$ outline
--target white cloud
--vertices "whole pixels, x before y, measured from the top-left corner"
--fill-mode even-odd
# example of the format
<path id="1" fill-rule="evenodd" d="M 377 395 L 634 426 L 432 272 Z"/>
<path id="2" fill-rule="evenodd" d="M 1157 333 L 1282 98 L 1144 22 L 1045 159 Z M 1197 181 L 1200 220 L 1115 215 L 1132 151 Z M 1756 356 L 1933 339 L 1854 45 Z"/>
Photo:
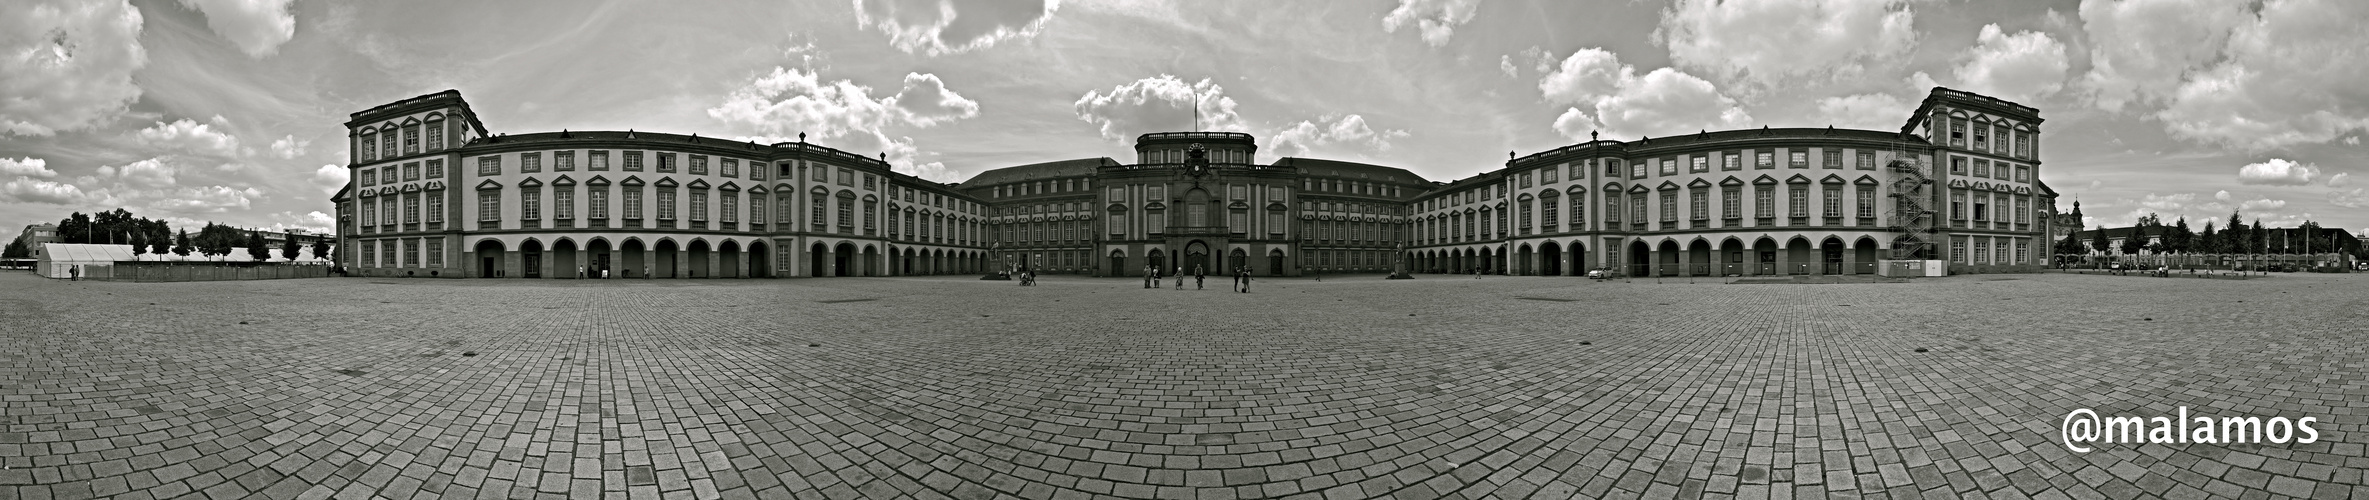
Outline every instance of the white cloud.
<path id="1" fill-rule="evenodd" d="M 0 201 L 62 205 L 70 205 L 84 202 L 90 197 L 78 187 L 71 184 L 20 176 L 13 180 L 0 185 Z"/>
<path id="2" fill-rule="evenodd" d="M 1817 109 L 1813 115 L 1814 123 L 1830 125 L 1840 128 L 1854 128 L 1878 130 L 1895 130 L 1915 109 L 1918 103 L 1889 94 L 1871 93 L 1822 98 L 1817 101 Z"/>
<path id="3" fill-rule="evenodd" d="M 2145 197 L 2136 204 L 2146 210 L 2166 213 L 2178 211 L 2186 207 L 2189 202 L 2193 201 L 2196 195 L 2192 193 L 2184 193 L 2169 195 L 2156 195 L 2151 193 L 2143 196 Z"/>
<path id="4" fill-rule="evenodd" d="M 2349 172 L 2342 172 L 2330 177 L 2326 183 L 2327 187 L 2341 187 L 2349 184 Z M 5 159 L 0 159 L 1 162 Z"/>
<path id="5" fill-rule="evenodd" d="M 1682 68 L 1701 71 L 1728 86 L 1747 91 L 1775 87 L 1788 82 L 1829 81 L 1863 73 L 1866 65 L 1903 59 L 1915 48 L 1919 39 L 1913 27 L 1914 15 L 1906 0 L 1777 0 L 1757 1 L 1681 0 L 1664 10 L 1653 40 L 1669 48 L 1673 63 Z"/>
<path id="6" fill-rule="evenodd" d="M 138 131 L 135 136 L 141 144 L 164 149 L 170 151 L 207 155 L 224 158 L 240 156 L 240 141 L 228 131 L 229 122 L 218 114 L 205 124 L 184 118 L 171 123 L 157 122 L 155 126 Z"/>
<path id="7" fill-rule="evenodd" d="M 1107 94 L 1091 90 L 1074 103 L 1073 107 L 1080 120 L 1096 125 L 1103 137 L 1110 140 L 1130 139 L 1137 134 L 1155 131 L 1181 131 L 1186 130 L 1248 132 L 1248 127 L 1235 110 L 1236 102 L 1223 94 L 1223 87 L 1206 78 L 1189 84 L 1174 76 L 1164 74 L 1116 86 Z M 1199 119 L 1196 127 L 1193 118 L 1197 107 Z"/>
<path id="8" fill-rule="evenodd" d="M 2369 188 L 2355 188 L 2350 190 L 2339 190 L 2328 193 L 2327 198 L 2329 203 L 2346 208 L 2358 208 L 2369 207 Z"/>
<path id="9" fill-rule="evenodd" d="M 166 196 L 148 203 L 149 207 L 166 212 L 186 215 L 202 213 L 224 213 L 234 209 L 245 210 L 252 208 L 252 199 L 262 196 L 261 191 L 252 187 L 240 189 L 217 185 L 202 187 L 184 187 L 164 193 Z"/>
<path id="10" fill-rule="evenodd" d="M 270 146 L 274 156 L 283 159 L 290 159 L 304 155 L 311 141 L 307 140 L 300 140 L 290 135 L 275 141 Z"/>
<path id="11" fill-rule="evenodd" d="M 2037 100 L 2052 95 L 2063 88 L 2069 66 L 2064 45 L 2043 32 L 2027 31 L 2007 35 L 1994 23 L 1983 27 L 1977 38 L 1977 44 L 1965 52 L 1967 60 L 1952 71 L 1962 89 L 2027 105 L 2035 104 Z"/>
<path id="12" fill-rule="evenodd" d="M 251 57 L 260 58 L 275 54 L 279 46 L 290 40 L 295 33 L 295 19 L 288 9 L 293 0 L 179 0 L 182 6 L 199 10 L 205 14 L 209 28 L 217 34 L 229 40 L 243 52 Z"/>
<path id="13" fill-rule="evenodd" d="M 135 188 L 152 189 L 171 187 L 176 183 L 176 169 L 157 158 L 152 158 L 119 166 L 103 166 L 98 169 L 98 177 L 102 179 L 113 179 Z"/>
<path id="14" fill-rule="evenodd" d="M 1400 27 L 1410 24 L 1417 26 L 1421 37 L 1426 43 L 1434 47 L 1446 46 L 1452 36 L 1454 28 L 1470 22 L 1475 16 L 1480 0 L 1400 0 L 1400 5 L 1384 16 L 1383 25 L 1386 32 L 1395 33 Z"/>
<path id="15" fill-rule="evenodd" d="M 2317 173 L 2317 168 L 2308 164 L 2302 164 L 2282 159 L 2272 159 L 2267 161 L 2243 166 L 2238 173 L 2238 179 L 2241 184 L 2272 185 L 2309 185 Z"/>
<path id="16" fill-rule="evenodd" d="M 310 180 L 316 186 L 330 192 L 343 188 L 349 181 L 351 173 L 348 169 L 342 166 L 333 164 L 326 164 L 316 170 Z"/>
<path id="17" fill-rule="evenodd" d="M 2349 145 L 2356 145 L 2356 146 L 2360 144 L 2360 136 L 2349 136 L 2351 137 L 2346 137 L 2343 141 L 2344 144 Z"/>
<path id="18" fill-rule="evenodd" d="M 2287 203 L 2286 201 L 2273 199 L 2264 198 L 2262 199 L 2250 200 L 2240 203 L 2238 207 L 2240 211 L 2263 211 L 2282 209 Z"/>
<path id="19" fill-rule="evenodd" d="M 2184 0 L 2142 1 L 2083 0 L 2078 12 L 2087 36 L 2092 69 L 2078 81 L 2098 108 L 2118 112 L 2127 105 L 2159 100 L 2173 92 L 2187 74 L 2219 56 L 2232 29 L 2247 17 L 2252 0 Z"/>
<path id="20" fill-rule="evenodd" d="M 1566 58 L 1558 69 L 1540 80 L 1539 89 L 1550 103 L 1576 105 L 1557 118 L 1554 129 L 1571 139 L 1580 140 L 1585 131 L 1600 130 L 1618 137 L 1672 135 L 1710 129 L 1737 128 L 1750 121 L 1750 117 L 1730 98 L 1722 94 L 1709 82 L 1673 68 L 1662 68 L 1637 77 L 1633 67 L 1619 62 L 1615 54 L 1599 49 L 1583 49 Z"/>
<path id="21" fill-rule="evenodd" d="M 776 67 L 773 71 L 732 92 L 725 102 L 707 110 L 708 116 L 725 122 L 751 125 L 767 136 L 788 137 L 804 132 L 823 138 L 870 134 L 878 136 L 885 127 L 898 126 L 926 127 L 954 120 L 978 116 L 978 105 L 945 87 L 935 75 L 914 73 L 906 75 L 901 93 L 878 99 L 871 97 L 871 88 L 844 79 L 825 83 L 815 71 Z"/>
<path id="22" fill-rule="evenodd" d="M 25 177 L 42 177 L 47 178 L 56 176 L 57 172 L 47 168 L 45 159 L 39 158 L 28 157 L 15 159 L 0 157 L 0 177 L 12 176 Z"/>
<path id="23" fill-rule="evenodd" d="M 0 3 L 0 55 L 0 93 L 0 129 L 0 133 L 24 136 L 49 136 L 63 130 L 76 130 L 105 124 L 125 112 L 129 104 L 142 94 L 131 75 L 148 62 L 139 38 L 143 23 L 140 11 L 122 0 L 110 1 L 16 1 Z"/>
<path id="24" fill-rule="evenodd" d="M 2358 104 L 2369 101 L 2369 88 L 2359 84 L 2369 80 L 2369 65 L 2352 63 L 2369 58 L 2369 31 L 2360 28 L 2369 21 L 2369 2 L 2296 0 L 2263 3 L 2255 14 L 2242 16 L 2217 59 L 2208 67 L 2193 67 L 2177 89 L 2171 92 L 2167 106 L 2155 115 L 2172 135 L 2252 151 L 2266 150 L 2297 144 L 2328 142 L 2369 127 L 2369 108 Z"/>
<path id="25" fill-rule="evenodd" d="M 1269 151 L 1278 156 L 1302 156 L 1308 154 L 1313 147 L 1338 143 L 1362 145 L 1374 151 L 1389 151 L 1392 147 L 1391 140 L 1409 136 L 1408 131 L 1395 129 L 1377 132 L 1369 127 L 1361 115 L 1349 114 L 1338 118 L 1324 117 L 1312 122 L 1304 120 L 1286 127 L 1273 134 Z"/>
<path id="26" fill-rule="evenodd" d="M 941 162 L 931 162 L 919 164 L 908 164 L 909 166 L 895 168 L 896 171 L 934 182 L 947 183 L 958 182 L 965 179 L 964 175 L 947 167 Z"/>
<path id="27" fill-rule="evenodd" d="M 889 35 L 892 46 L 907 53 L 925 53 L 932 56 L 965 52 L 990 47 L 1004 40 L 1032 38 L 1038 34 L 1059 7 L 1059 0 L 1013 0 L 993 2 L 956 2 L 949 0 L 854 0 L 854 8 L 859 28 L 876 28 Z"/>

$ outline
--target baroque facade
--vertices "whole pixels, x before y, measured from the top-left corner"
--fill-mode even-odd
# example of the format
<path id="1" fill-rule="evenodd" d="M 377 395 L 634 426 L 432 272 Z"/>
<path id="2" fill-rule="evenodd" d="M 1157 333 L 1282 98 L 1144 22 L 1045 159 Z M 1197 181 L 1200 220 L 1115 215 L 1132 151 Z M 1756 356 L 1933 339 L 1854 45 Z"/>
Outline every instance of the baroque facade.
<path id="1" fill-rule="evenodd" d="M 354 113 L 350 122 L 353 182 L 337 194 L 339 263 L 365 275 L 615 278 L 878 276 L 991 272 L 1014 269 L 1109 276 L 1250 270 L 1257 275 L 1390 271 L 1572 275 L 1603 268 L 1638 275 L 1868 274 L 1883 260 L 1942 260 L 1957 272 L 2029 271 L 2049 261 L 2055 194 L 2038 180 L 2040 117 L 2033 107 L 1936 87 L 1898 131 L 1803 129 L 1731 130 L 1629 141 L 1595 140 L 1510 159 L 1503 167 L 1451 182 L 1434 182 L 1400 168 L 1306 157 L 1256 163 L 1256 138 L 1231 132 L 1158 132 L 1138 137 L 1133 162 L 1090 157 L 989 170 L 960 183 L 942 184 L 895 172 L 883 161 L 803 141 L 766 144 L 636 131 L 491 134 L 455 90 L 417 97 Z"/>

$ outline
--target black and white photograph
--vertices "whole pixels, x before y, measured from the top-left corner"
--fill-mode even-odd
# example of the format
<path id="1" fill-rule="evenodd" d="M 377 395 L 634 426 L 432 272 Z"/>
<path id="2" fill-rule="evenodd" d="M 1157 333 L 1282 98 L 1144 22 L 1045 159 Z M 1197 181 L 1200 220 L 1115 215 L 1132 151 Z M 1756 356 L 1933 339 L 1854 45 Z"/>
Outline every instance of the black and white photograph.
<path id="1" fill-rule="evenodd" d="M 99 499 L 1159 499 L 2369 499 L 2369 178 L 2369 33 L 2369 2 L 2350 0 L 0 0 L 0 482 L 0 500 Z"/>

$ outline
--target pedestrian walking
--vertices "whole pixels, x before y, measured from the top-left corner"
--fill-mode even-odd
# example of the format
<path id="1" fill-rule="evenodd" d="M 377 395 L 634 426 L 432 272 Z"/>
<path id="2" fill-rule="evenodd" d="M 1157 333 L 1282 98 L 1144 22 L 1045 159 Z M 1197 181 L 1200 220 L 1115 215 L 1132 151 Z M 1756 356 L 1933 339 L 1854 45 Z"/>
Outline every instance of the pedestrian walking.
<path id="1" fill-rule="evenodd" d="M 583 279 L 587 277 L 586 270 L 585 266 L 579 266 L 577 279 Z"/>
<path id="2" fill-rule="evenodd" d="M 1248 289 L 1251 279 L 1250 273 L 1248 268 L 1244 268 L 1241 272 L 1239 276 L 1241 286 L 1240 293 L 1249 293 Z"/>
<path id="3" fill-rule="evenodd" d="M 1194 280 L 1197 291 L 1204 289 L 1205 272 L 1203 266 L 1196 266 L 1194 272 Z"/>
<path id="4" fill-rule="evenodd" d="M 1175 271 L 1176 273 L 1174 277 L 1175 279 L 1174 290 L 1181 290 L 1184 282 L 1184 276 L 1182 267 L 1178 266 Z"/>

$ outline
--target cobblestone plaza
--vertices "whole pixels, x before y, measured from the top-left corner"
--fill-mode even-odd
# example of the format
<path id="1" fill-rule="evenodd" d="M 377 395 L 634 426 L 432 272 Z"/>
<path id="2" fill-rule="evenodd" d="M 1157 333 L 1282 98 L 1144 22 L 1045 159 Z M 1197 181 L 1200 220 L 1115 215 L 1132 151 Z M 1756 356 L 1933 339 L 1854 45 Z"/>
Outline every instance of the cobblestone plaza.
<path id="1" fill-rule="evenodd" d="M 0 498 L 130 498 L 1193 498 L 1930 498 L 2369 498 L 2369 334 L 2362 333 L 2369 282 L 2354 275 L 2280 275 L 2243 281 L 2060 275 L 1964 276 L 1897 283 L 1774 285 L 1533 277 L 1260 279 L 1249 294 L 1230 293 L 1217 276 L 1202 290 L 1143 290 L 1140 279 L 1050 279 L 1037 288 L 943 276 L 844 280 L 574 281 L 335 279 L 156 284 L 60 281 L 0 274 L 0 344 Z M 2318 417 L 2315 444 L 2105 444 L 2078 454 L 2059 442 L 2059 422 L 2073 409 L 2153 417 L 2183 406 L 2206 416 Z"/>

